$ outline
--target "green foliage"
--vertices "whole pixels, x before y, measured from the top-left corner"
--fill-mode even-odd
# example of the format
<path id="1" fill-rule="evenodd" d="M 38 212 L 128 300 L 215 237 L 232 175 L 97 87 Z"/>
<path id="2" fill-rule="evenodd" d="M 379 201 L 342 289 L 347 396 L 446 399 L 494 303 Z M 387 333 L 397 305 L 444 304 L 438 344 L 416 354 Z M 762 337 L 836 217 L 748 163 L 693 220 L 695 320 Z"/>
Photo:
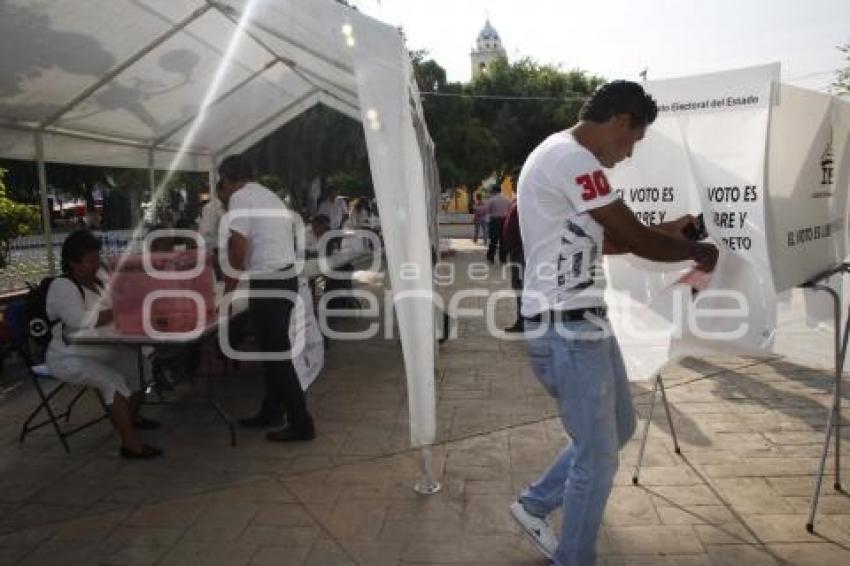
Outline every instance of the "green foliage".
<path id="1" fill-rule="evenodd" d="M 266 174 L 258 176 L 257 181 L 261 184 L 280 196 L 284 196 L 285 192 L 284 185 L 278 176 L 271 174 Z"/>
<path id="2" fill-rule="evenodd" d="M 850 94 L 850 43 L 838 46 L 837 49 L 842 52 L 845 56 L 846 65 L 841 69 L 837 70 L 835 80 L 832 85 L 836 91 L 837 94 Z"/>
<path id="3" fill-rule="evenodd" d="M 343 174 L 350 180 L 350 189 L 357 194 L 371 194 L 372 186 L 364 134 L 361 124 L 329 108 L 319 105 L 305 112 L 248 150 L 244 155 L 252 164 L 253 170 L 259 175 L 274 175 L 286 189 L 295 210 L 303 212 L 308 208 L 309 191 L 315 179 L 319 179 L 321 186 L 326 187 L 333 176 Z M 346 193 L 344 187 L 341 192 Z"/>
<path id="4" fill-rule="evenodd" d="M 40 225 L 38 207 L 17 202 L 7 197 L 4 179 L 6 173 L 5 169 L 0 169 L 0 267 L 6 267 L 9 257 L 9 246 L 12 240 L 20 236 L 27 235 L 36 230 Z"/>
<path id="5" fill-rule="evenodd" d="M 327 184 L 338 190 L 340 195 L 348 197 L 362 197 L 371 195 L 371 181 L 363 176 L 351 171 L 340 171 L 328 177 Z"/>
<path id="6" fill-rule="evenodd" d="M 604 79 L 576 70 L 566 72 L 557 67 L 539 64 L 527 58 L 511 64 L 502 59 L 490 65 L 487 71 L 468 84 L 447 83 L 445 71 L 436 61 L 428 59 L 426 51 L 415 51 L 411 55 L 419 90 L 423 93 L 423 108 L 430 133 L 435 142 L 441 181 L 446 188 L 462 185 L 474 188 L 493 172 L 503 175 L 520 167 L 531 150 L 551 133 L 567 128 L 576 122 L 583 102 Z"/>

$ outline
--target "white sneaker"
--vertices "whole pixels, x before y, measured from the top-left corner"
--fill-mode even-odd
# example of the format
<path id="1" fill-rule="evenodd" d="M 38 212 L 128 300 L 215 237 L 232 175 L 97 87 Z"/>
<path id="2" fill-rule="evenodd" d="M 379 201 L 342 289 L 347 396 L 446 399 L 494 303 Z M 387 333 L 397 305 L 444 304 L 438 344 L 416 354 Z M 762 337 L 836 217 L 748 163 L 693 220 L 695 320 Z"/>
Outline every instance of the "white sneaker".
<path id="1" fill-rule="evenodd" d="M 558 542 L 547 521 L 534 516 L 528 513 L 520 502 L 515 502 L 510 506 L 512 516 L 533 541 L 538 549 L 544 556 L 550 560 L 554 560 L 554 555 Z"/>

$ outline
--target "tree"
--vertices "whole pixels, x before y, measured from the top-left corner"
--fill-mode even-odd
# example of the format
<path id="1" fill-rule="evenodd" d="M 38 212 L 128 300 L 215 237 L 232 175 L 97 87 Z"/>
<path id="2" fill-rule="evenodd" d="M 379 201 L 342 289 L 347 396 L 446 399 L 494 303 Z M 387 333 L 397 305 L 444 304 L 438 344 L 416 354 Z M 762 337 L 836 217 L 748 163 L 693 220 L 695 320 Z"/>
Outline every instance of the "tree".
<path id="1" fill-rule="evenodd" d="M 38 207 L 17 202 L 7 197 L 4 179 L 6 173 L 5 169 L 0 169 L 0 268 L 4 268 L 8 265 L 11 242 L 16 238 L 31 233 L 40 227 Z"/>
<path id="2" fill-rule="evenodd" d="M 422 105 L 429 131 L 435 143 L 440 175 L 446 189 L 464 184 L 474 191 L 483 179 L 496 172 L 500 183 L 504 175 L 519 168 L 532 149 L 550 134 L 574 124 L 584 100 L 603 82 L 601 78 L 576 70 L 566 72 L 557 67 L 537 64 L 530 59 L 523 59 L 511 64 L 504 60 L 493 62 L 486 71 L 469 84 L 447 82 L 445 71 L 437 62 L 427 58 L 427 50 L 411 51 L 414 73 L 422 98 Z"/>
<path id="3" fill-rule="evenodd" d="M 281 187 L 291 198 L 293 209 L 303 212 L 309 210 L 310 189 L 317 178 L 323 190 L 331 178 L 343 175 L 348 185 L 361 187 L 357 194 L 370 194 L 372 185 L 365 139 L 362 124 L 322 105 L 318 105 L 300 115 L 245 152 L 245 156 L 251 163 L 255 174 L 260 175 L 266 174 L 275 176 L 281 182 Z"/>
<path id="4" fill-rule="evenodd" d="M 597 77 L 589 77 L 583 72 L 576 70 L 565 72 L 555 66 L 538 64 L 527 58 L 511 64 L 504 60 L 498 60 L 493 63 L 468 86 L 467 91 L 471 96 L 504 98 L 475 98 L 474 115 L 484 123 L 488 124 L 501 149 L 500 155 L 499 172 L 504 173 L 518 168 L 537 144 L 553 132 L 569 127 L 577 121 L 579 111 L 583 102 L 603 80 Z"/>
<path id="5" fill-rule="evenodd" d="M 836 90 L 836 94 L 850 94 L 850 43 L 849 43 L 838 46 L 837 49 L 845 55 L 846 64 L 843 69 L 837 70 L 835 80 L 832 85 Z"/>

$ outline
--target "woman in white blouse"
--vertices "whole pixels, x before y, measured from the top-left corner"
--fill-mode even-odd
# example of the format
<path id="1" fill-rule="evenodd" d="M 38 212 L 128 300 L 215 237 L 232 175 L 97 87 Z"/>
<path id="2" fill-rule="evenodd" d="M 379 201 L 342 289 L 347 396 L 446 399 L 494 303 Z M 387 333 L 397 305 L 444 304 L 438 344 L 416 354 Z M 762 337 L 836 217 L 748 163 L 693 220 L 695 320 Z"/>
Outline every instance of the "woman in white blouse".
<path id="1" fill-rule="evenodd" d="M 141 382 L 135 353 L 130 349 L 118 346 L 81 346 L 68 344 L 65 335 L 76 330 L 109 324 L 113 318 L 104 284 L 98 277 L 101 243 L 89 230 L 78 230 L 67 237 L 63 244 L 61 255 L 63 275 L 53 280 L 47 293 L 46 312 L 52 324 L 52 338 L 47 350 L 46 361 L 51 374 L 58 380 L 96 388 L 110 410 L 112 421 L 121 438 L 120 456 L 129 459 L 152 459 L 162 454 L 161 449 L 142 443 L 137 434 L 137 429 L 151 429 L 159 427 L 157 422 L 139 417 L 138 410 L 142 401 Z"/>

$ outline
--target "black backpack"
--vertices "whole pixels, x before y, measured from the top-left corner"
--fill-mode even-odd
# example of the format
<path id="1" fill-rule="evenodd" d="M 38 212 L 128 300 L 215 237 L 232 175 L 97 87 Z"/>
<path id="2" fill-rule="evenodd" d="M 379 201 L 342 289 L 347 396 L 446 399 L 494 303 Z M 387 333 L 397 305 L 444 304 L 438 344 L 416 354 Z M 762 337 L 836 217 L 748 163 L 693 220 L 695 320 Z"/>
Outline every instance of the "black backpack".
<path id="1" fill-rule="evenodd" d="M 51 283 L 58 278 L 66 278 L 74 282 L 83 298 L 85 297 L 84 291 L 81 285 L 66 275 L 61 275 L 57 277 L 45 277 L 36 285 L 27 282 L 29 290 L 26 300 L 26 331 L 29 338 L 43 353 L 52 339 L 52 328 L 57 320 L 50 320 L 46 311 L 47 296 Z"/>

